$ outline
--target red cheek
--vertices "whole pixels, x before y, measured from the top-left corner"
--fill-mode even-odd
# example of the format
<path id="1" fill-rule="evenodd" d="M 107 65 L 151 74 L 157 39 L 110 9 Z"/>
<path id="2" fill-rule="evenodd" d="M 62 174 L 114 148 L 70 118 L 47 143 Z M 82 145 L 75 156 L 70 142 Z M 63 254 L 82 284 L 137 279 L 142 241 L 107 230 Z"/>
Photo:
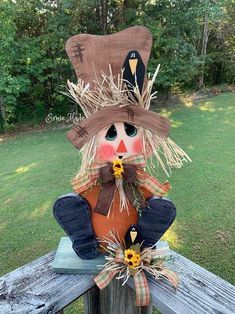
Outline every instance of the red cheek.
<path id="1" fill-rule="evenodd" d="M 142 148 L 142 140 L 143 139 L 139 138 L 135 140 L 133 144 L 133 152 L 136 154 L 142 153 L 143 149 Z"/>
<path id="2" fill-rule="evenodd" d="M 101 160 L 109 160 L 113 158 L 115 151 L 114 147 L 112 145 L 108 144 L 101 144 L 99 148 L 98 158 Z"/>

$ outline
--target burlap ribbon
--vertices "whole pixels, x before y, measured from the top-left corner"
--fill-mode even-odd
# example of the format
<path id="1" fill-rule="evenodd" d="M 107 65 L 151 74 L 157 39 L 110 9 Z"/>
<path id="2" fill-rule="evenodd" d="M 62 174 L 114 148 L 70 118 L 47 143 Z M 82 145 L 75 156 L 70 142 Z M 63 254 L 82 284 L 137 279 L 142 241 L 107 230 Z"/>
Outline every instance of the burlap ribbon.
<path id="1" fill-rule="evenodd" d="M 115 178 L 113 174 L 113 167 L 111 163 L 110 164 L 100 169 L 100 176 L 102 184 L 102 188 L 94 211 L 106 216 L 107 216 L 109 209 L 115 194 L 116 188 L 116 183 Z M 140 205 L 141 203 L 141 207 L 145 207 L 145 201 L 141 195 L 135 183 L 136 181 L 136 167 L 131 165 L 124 165 L 124 172 L 122 176 L 123 178 L 123 188 L 126 196 L 132 205 L 134 203 L 137 196 L 139 201 Z"/>
<path id="2" fill-rule="evenodd" d="M 146 276 L 143 270 L 141 270 L 136 273 L 133 277 L 136 291 L 136 303 L 135 301 L 136 306 L 148 306 L 150 301 L 150 292 L 149 287 Z M 94 279 L 94 280 L 97 286 L 101 289 L 103 289 L 110 283 L 117 273 L 119 273 L 120 269 L 109 270 L 109 266 L 106 266 Z M 121 248 L 116 250 L 116 254 L 115 261 L 117 263 L 126 264 L 125 260 L 124 259 L 124 254 L 122 249 Z"/>

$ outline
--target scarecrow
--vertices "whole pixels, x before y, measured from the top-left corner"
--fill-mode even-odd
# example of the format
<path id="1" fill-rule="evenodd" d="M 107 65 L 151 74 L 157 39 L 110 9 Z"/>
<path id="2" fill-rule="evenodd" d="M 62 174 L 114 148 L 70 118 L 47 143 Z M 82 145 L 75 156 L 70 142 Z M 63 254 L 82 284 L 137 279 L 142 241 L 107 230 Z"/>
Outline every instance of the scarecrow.
<path id="1" fill-rule="evenodd" d="M 157 167 L 161 167 L 167 175 L 172 167 L 180 168 L 184 161 L 190 160 L 186 153 L 175 144 L 169 137 L 170 122 L 167 118 L 149 110 L 151 100 L 156 96 L 151 91 L 156 78 L 159 66 L 153 76 L 147 79 L 146 74 L 147 64 L 151 49 L 152 37 L 148 29 L 135 26 L 112 35 L 101 36 L 85 34 L 74 36 L 67 41 L 66 50 L 75 70 L 78 80 L 77 85 L 68 81 L 69 96 L 79 105 L 84 114 L 85 118 L 73 127 L 68 133 L 68 138 L 74 146 L 80 150 L 82 160 L 80 169 L 71 182 L 74 192 L 61 197 L 56 201 L 53 209 L 55 218 L 70 238 L 75 252 L 81 259 L 93 259 L 99 254 L 105 244 L 103 240 L 112 230 L 120 240 L 124 239 L 129 246 L 141 241 L 143 249 L 153 247 L 171 225 L 176 217 L 176 208 L 170 200 L 164 197 L 171 187 L 169 182 L 161 183 L 151 174 L 156 173 Z"/>

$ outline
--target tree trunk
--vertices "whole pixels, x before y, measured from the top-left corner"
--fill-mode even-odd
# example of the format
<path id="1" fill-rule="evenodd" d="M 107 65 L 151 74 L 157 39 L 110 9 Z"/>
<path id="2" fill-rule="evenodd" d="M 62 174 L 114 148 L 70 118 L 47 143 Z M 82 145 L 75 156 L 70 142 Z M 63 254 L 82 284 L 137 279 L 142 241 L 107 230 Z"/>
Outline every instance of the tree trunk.
<path id="1" fill-rule="evenodd" d="M 0 132 L 4 132 L 4 129 L 6 121 L 6 112 L 4 104 L 4 101 L 2 96 L 0 96 Z"/>
<path id="2" fill-rule="evenodd" d="M 204 87 L 204 78 L 205 66 L 205 62 L 207 50 L 208 39 L 210 31 L 208 25 L 208 17 L 207 13 L 205 13 L 204 22 L 203 34 L 202 43 L 201 53 L 202 65 L 201 65 L 199 77 L 198 76 L 197 88 L 200 89 Z"/>
<path id="3" fill-rule="evenodd" d="M 107 33 L 107 23 L 108 7 L 108 0 L 101 0 L 99 1 L 100 19 L 100 27 L 103 34 L 106 35 Z"/>

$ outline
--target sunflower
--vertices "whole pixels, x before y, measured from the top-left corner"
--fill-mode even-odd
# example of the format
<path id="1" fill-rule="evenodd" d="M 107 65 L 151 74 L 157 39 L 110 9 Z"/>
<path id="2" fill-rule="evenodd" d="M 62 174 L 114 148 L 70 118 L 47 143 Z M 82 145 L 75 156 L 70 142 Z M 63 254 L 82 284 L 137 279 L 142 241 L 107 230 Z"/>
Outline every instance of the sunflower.
<path id="1" fill-rule="evenodd" d="M 140 262 L 140 254 L 135 251 L 131 249 L 126 249 L 124 252 L 125 257 L 124 259 L 127 263 L 129 268 L 133 268 L 139 266 Z"/>
<path id="2" fill-rule="evenodd" d="M 121 160 L 117 159 L 119 160 L 114 160 L 113 163 L 113 171 L 114 169 L 113 175 L 116 176 L 114 177 L 118 179 L 122 178 L 122 174 L 124 171 L 123 165 Z"/>

